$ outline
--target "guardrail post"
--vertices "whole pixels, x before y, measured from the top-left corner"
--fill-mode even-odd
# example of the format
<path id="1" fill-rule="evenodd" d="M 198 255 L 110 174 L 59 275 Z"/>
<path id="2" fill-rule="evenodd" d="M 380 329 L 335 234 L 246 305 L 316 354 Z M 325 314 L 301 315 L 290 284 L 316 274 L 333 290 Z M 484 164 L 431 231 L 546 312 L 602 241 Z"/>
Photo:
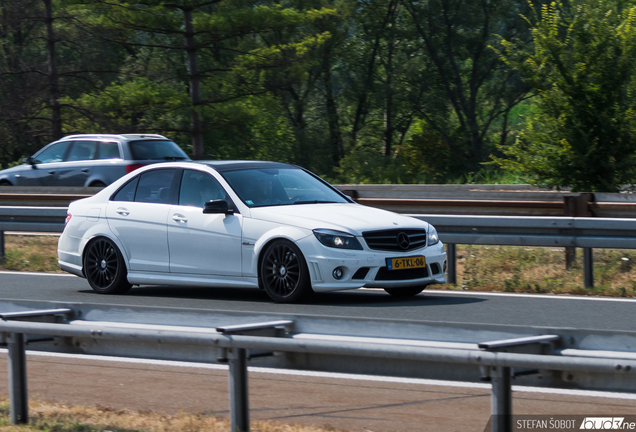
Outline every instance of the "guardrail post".
<path id="1" fill-rule="evenodd" d="M 456 244 L 446 244 L 447 248 L 447 283 L 452 284 L 457 284 L 456 267 Z"/>
<path id="2" fill-rule="evenodd" d="M 594 284 L 593 275 L 593 248 L 583 248 L 584 256 L 584 284 L 585 288 L 593 288 Z"/>
<path id="3" fill-rule="evenodd" d="M 6 254 L 5 251 L 5 238 L 4 231 L 0 231 L 0 263 L 2 263 L 5 259 Z"/>
<path id="4" fill-rule="evenodd" d="M 230 404 L 231 432 L 249 432 L 249 412 L 247 372 L 246 348 L 234 348 L 228 351 L 229 375 Z"/>
<path id="5" fill-rule="evenodd" d="M 511 379 L 511 367 L 497 367 L 492 367 L 490 374 L 492 386 L 491 401 L 492 407 L 492 432 L 512 432 L 512 402 Z"/>
<path id="6" fill-rule="evenodd" d="M 7 338 L 8 354 L 8 366 L 10 402 L 11 406 L 10 411 L 12 424 L 26 424 L 28 421 L 28 403 L 25 346 L 25 335 L 21 333 L 10 333 Z"/>

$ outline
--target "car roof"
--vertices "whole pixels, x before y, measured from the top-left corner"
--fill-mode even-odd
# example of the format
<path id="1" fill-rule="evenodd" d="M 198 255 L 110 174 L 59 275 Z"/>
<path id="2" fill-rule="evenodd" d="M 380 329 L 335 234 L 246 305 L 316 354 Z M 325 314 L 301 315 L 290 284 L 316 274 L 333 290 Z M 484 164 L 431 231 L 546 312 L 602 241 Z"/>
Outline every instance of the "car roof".
<path id="1" fill-rule="evenodd" d="M 130 140 L 142 139 L 153 140 L 168 140 L 168 138 L 162 135 L 156 134 L 76 134 L 63 137 L 60 141 L 78 139 L 107 139 Z"/>
<path id="2" fill-rule="evenodd" d="M 294 165 L 280 162 L 266 161 L 235 160 L 208 160 L 206 161 L 195 161 L 198 163 L 204 164 L 214 169 L 219 172 L 253 169 L 300 169 L 299 167 Z"/>

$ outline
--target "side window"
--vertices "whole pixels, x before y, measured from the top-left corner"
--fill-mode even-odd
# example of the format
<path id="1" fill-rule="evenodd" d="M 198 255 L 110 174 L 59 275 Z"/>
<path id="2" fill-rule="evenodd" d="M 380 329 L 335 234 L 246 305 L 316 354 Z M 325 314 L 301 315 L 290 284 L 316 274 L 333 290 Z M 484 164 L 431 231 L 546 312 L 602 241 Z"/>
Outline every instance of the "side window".
<path id="1" fill-rule="evenodd" d="M 126 201 L 130 202 L 134 201 L 135 193 L 139 180 L 139 176 L 137 176 L 123 186 L 111 199 L 113 201 Z"/>
<path id="2" fill-rule="evenodd" d="M 67 157 L 66 161 L 77 161 L 90 160 L 94 159 L 96 151 L 96 141 L 74 141 L 71 149 Z"/>
<path id="3" fill-rule="evenodd" d="M 64 155 L 70 143 L 70 141 L 63 142 L 57 143 L 46 148 L 37 154 L 33 158 L 33 162 L 37 164 L 40 163 L 48 163 L 59 162 L 63 161 Z"/>
<path id="4" fill-rule="evenodd" d="M 171 203 L 173 181 L 176 169 L 157 169 L 141 174 L 134 199 L 135 202 L 158 203 L 167 204 Z"/>
<path id="5" fill-rule="evenodd" d="M 97 159 L 116 159 L 121 158 L 119 150 L 118 142 L 98 142 L 98 150 Z"/>
<path id="6" fill-rule="evenodd" d="M 205 202 L 218 199 L 226 199 L 226 195 L 224 190 L 217 180 L 209 174 L 204 172 L 186 169 L 183 172 L 179 196 L 179 205 L 200 207 L 203 208 Z"/>

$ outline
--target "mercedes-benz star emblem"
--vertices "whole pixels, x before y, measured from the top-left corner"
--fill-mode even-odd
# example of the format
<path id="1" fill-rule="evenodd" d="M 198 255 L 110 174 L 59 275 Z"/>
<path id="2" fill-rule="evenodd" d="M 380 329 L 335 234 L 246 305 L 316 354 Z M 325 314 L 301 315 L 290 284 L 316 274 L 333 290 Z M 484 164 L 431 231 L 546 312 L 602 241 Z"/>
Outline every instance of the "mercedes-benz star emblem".
<path id="1" fill-rule="evenodd" d="M 406 233 L 402 232 L 400 232 L 397 237 L 397 241 L 400 248 L 404 250 L 408 249 L 410 245 L 410 241 L 409 237 Z"/>

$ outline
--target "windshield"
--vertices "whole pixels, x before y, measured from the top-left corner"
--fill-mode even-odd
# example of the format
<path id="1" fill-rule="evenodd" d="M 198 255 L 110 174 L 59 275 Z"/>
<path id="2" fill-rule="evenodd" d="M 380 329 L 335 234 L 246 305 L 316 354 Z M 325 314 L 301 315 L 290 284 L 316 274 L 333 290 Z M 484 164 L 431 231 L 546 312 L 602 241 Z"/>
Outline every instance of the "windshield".
<path id="1" fill-rule="evenodd" d="M 346 199 L 330 186 L 301 169 L 295 168 L 283 169 L 250 169 L 222 172 L 224 177 L 243 202 L 250 207 L 257 207 L 279 205 L 296 205 L 322 203 L 348 203 Z"/>
<path id="2" fill-rule="evenodd" d="M 136 140 L 129 143 L 130 150 L 132 154 L 133 160 L 164 160 L 168 161 L 175 160 L 189 160 L 189 158 L 183 150 L 174 142 L 166 140 Z"/>

